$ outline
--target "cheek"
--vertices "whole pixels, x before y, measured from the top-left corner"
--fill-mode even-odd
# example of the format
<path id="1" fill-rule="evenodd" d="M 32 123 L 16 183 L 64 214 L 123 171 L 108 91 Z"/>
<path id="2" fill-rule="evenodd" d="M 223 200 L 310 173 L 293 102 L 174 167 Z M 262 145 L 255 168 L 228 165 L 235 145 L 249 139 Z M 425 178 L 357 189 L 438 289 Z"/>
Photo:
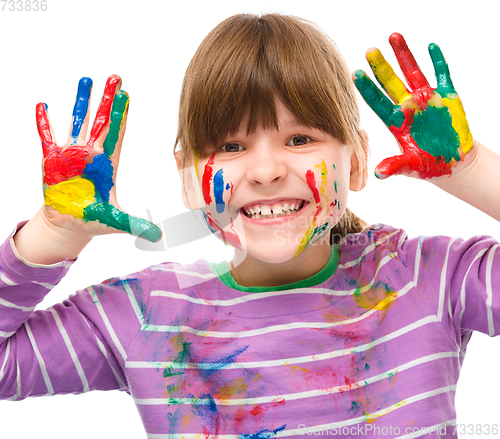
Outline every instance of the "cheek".
<path id="1" fill-rule="evenodd" d="M 207 206 L 215 204 L 216 211 L 220 214 L 223 213 L 226 207 L 226 203 L 233 191 L 233 184 L 228 179 L 224 172 L 224 168 L 218 168 L 214 163 L 214 156 L 212 156 L 202 168 L 203 170 L 201 177 L 201 183 L 200 183 L 203 200 Z"/>
<path id="2" fill-rule="evenodd" d="M 306 181 L 313 195 L 313 200 L 316 204 L 317 208 L 315 216 L 328 210 L 329 216 L 336 216 L 336 211 L 340 210 L 345 203 L 347 196 L 345 188 L 348 188 L 348 178 L 346 173 L 336 167 L 334 163 L 328 164 L 323 160 L 314 166 L 314 170 L 311 169 L 306 172 Z"/>
<path id="3" fill-rule="evenodd" d="M 211 231 L 220 239 L 227 244 L 241 250 L 245 248 L 244 240 L 239 232 L 242 228 L 240 224 L 239 211 L 228 204 L 234 188 L 233 183 L 229 181 L 225 172 L 224 168 L 218 166 L 214 161 L 214 155 L 204 164 L 197 166 L 197 170 L 203 199 L 206 205 L 204 209 L 205 213 L 204 217 Z"/>

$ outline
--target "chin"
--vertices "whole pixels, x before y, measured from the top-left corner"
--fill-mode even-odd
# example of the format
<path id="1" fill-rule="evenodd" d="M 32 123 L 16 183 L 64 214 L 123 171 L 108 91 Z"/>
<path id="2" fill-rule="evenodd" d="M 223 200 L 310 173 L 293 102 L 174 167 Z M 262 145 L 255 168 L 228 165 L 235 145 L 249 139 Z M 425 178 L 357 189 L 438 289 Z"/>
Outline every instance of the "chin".
<path id="1" fill-rule="evenodd" d="M 245 258 L 248 257 L 267 264 L 284 264 L 291 261 L 298 256 L 302 255 L 302 254 L 305 249 L 298 253 L 297 245 L 296 246 L 270 244 L 265 246 L 255 246 L 249 245 L 245 253 Z"/>

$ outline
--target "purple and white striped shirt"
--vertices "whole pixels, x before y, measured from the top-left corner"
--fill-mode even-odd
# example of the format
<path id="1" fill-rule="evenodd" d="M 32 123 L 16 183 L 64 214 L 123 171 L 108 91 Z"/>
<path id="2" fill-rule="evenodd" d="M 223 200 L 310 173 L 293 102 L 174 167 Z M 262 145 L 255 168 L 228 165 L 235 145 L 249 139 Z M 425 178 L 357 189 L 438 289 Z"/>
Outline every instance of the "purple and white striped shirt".
<path id="1" fill-rule="evenodd" d="M 207 437 L 269 438 L 320 434 L 350 437 L 413 437 L 432 432 L 435 437 L 456 437 L 454 395 L 467 343 L 474 329 L 493 336 L 500 332 L 500 253 L 496 240 L 478 236 L 467 241 L 442 237 L 424 237 L 409 240 L 403 231 L 384 226 L 374 226 L 357 235 L 350 235 L 339 248 L 332 248 L 331 262 L 313 278 L 281 288 L 255 289 L 238 287 L 229 275 L 217 276 L 219 267 L 201 260 L 186 266 L 164 263 L 124 278 L 115 278 L 77 292 L 66 301 L 41 312 L 33 309 L 65 274 L 71 264 L 66 261 L 47 267 L 28 264 L 16 256 L 11 239 L 0 246 L 0 398 L 14 400 L 35 396 L 117 389 L 130 393 L 140 413 L 149 439 Z"/>

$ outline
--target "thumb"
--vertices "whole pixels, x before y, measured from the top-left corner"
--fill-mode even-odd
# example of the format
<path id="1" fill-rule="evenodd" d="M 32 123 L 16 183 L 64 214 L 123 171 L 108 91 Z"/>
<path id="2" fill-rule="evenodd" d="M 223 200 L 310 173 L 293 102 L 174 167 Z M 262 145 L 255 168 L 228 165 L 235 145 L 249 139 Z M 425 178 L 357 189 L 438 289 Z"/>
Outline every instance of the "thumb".
<path id="1" fill-rule="evenodd" d="M 87 221 L 97 221 L 107 226 L 126 233 L 143 238 L 152 242 L 156 242 L 161 239 L 162 232 L 158 226 L 145 219 L 129 215 L 111 204 L 107 203 L 95 203 L 86 207 L 84 211 L 83 219 Z"/>
<path id="2" fill-rule="evenodd" d="M 407 159 L 403 155 L 399 155 L 384 159 L 376 166 L 375 170 L 375 174 L 378 179 L 385 179 L 393 175 L 398 174 L 407 173 L 411 172 L 408 166 Z"/>

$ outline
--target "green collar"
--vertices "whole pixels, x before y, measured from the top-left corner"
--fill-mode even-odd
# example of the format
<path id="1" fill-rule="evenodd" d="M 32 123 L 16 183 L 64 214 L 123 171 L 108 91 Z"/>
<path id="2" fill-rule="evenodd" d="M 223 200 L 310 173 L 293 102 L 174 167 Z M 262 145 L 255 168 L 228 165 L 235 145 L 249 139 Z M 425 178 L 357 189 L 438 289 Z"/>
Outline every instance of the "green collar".
<path id="1" fill-rule="evenodd" d="M 329 260 L 325 266 L 317 273 L 306 279 L 288 284 L 276 286 L 264 287 L 248 287 L 239 285 L 227 269 L 227 261 L 222 261 L 218 263 L 209 263 L 210 267 L 216 276 L 227 286 L 233 289 L 245 292 L 263 292 L 278 291 L 302 288 L 318 285 L 324 282 L 332 276 L 337 268 L 340 257 L 339 251 L 337 246 L 333 245 L 331 248 L 331 252 Z"/>

